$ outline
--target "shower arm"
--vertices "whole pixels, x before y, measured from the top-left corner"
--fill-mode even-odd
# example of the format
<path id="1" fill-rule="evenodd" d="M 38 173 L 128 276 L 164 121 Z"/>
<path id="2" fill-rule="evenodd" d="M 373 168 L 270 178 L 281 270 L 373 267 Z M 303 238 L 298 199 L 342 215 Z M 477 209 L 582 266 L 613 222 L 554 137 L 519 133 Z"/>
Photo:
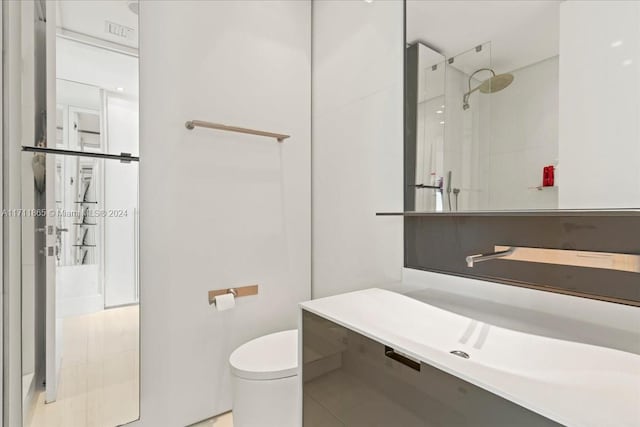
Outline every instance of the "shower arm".
<path id="1" fill-rule="evenodd" d="M 464 101 L 467 102 L 471 94 L 479 89 L 483 85 L 481 84 L 479 85 L 473 89 L 471 89 L 471 79 L 472 81 L 474 75 L 482 71 L 489 71 L 492 73 L 492 77 L 496 77 L 495 71 L 489 68 L 480 68 L 472 73 L 469 77 L 468 82 L 468 92 L 464 94 Z"/>

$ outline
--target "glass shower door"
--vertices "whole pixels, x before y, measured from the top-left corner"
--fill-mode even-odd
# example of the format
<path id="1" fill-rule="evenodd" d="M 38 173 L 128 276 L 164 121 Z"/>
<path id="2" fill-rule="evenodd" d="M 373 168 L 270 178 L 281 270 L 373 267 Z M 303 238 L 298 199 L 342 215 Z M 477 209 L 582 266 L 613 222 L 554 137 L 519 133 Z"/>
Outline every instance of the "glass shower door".
<path id="1" fill-rule="evenodd" d="M 22 221 L 24 235 L 46 235 L 46 244 L 39 253 L 45 264 L 45 289 L 39 290 L 37 281 L 29 294 L 36 312 L 45 311 L 47 316 L 36 317 L 33 322 L 23 323 L 23 336 L 32 334 L 30 328 L 44 332 L 35 332 L 36 341 L 40 335 L 44 346 L 29 350 L 35 359 L 46 359 L 46 369 L 35 369 L 35 382 L 24 389 L 33 396 L 30 415 L 25 418 L 24 426 L 37 427 L 49 425 L 54 419 L 62 419 L 64 425 L 75 425 L 78 416 L 85 417 L 89 425 L 120 425 L 136 420 L 139 413 L 139 313 L 137 301 L 137 217 L 138 163 L 68 154 L 52 154 L 23 152 L 23 164 L 46 165 L 45 191 L 41 196 L 37 190 L 35 174 L 24 184 L 31 187 L 36 198 L 46 197 L 48 204 L 52 201 L 55 207 L 36 211 L 40 217 Z M 127 280 L 128 293 L 133 303 L 112 307 L 106 307 L 105 279 L 118 276 Z M 120 203 L 109 196 L 107 181 L 112 185 L 111 191 L 118 194 L 133 194 L 131 204 Z M 45 221 L 45 226 L 37 230 L 38 219 Z M 23 289 L 29 284 L 23 280 Z"/>

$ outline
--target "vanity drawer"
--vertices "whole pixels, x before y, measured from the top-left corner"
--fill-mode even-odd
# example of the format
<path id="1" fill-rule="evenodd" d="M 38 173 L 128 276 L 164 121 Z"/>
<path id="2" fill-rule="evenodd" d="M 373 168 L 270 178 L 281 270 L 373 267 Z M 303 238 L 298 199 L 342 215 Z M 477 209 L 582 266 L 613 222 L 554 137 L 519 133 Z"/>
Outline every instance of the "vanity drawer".
<path id="1" fill-rule="evenodd" d="M 559 426 L 555 422 L 465 381 L 422 362 L 412 360 L 384 345 L 309 312 L 303 310 L 303 418 L 305 427 L 326 426 L 386 426 L 481 427 L 516 426 L 520 427 Z"/>

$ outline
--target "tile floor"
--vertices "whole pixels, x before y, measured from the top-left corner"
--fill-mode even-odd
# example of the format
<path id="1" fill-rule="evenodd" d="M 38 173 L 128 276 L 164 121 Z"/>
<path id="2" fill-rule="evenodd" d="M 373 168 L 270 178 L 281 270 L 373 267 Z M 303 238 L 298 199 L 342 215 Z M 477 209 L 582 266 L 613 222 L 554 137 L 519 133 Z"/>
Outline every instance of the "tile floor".
<path id="1" fill-rule="evenodd" d="M 62 354 L 57 401 L 49 404 L 44 404 L 44 391 L 37 391 L 37 400 L 29 427 L 114 427 L 137 419 L 139 411 L 139 314 L 138 305 L 120 308 L 107 310 L 87 315 L 72 317 L 63 320 L 62 344 Z"/>
<path id="2" fill-rule="evenodd" d="M 224 414 L 214 418 L 195 424 L 189 427 L 233 427 L 233 420 L 232 413 L 231 412 Z"/>
<path id="3" fill-rule="evenodd" d="M 44 390 L 36 391 L 37 401 L 28 427 L 112 427 L 130 422 L 138 418 L 139 404 L 139 313 L 138 306 L 130 306 L 64 319 L 62 337 L 63 349 L 57 402 L 44 404 Z M 194 425 L 191 427 L 233 427 L 233 415 L 229 412 L 218 417 Z"/>

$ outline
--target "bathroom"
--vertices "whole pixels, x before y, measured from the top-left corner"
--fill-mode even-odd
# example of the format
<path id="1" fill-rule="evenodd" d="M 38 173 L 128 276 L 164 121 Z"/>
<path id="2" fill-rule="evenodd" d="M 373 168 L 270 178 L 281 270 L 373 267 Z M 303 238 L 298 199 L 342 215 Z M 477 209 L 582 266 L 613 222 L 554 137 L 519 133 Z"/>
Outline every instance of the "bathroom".
<path id="1" fill-rule="evenodd" d="M 513 425 L 640 426 L 640 248 L 637 237 L 640 226 L 640 1 L 529 1 L 305 0 L 293 1 L 27 0 L 2 3 L 2 210 L 2 425 L 9 427 L 88 426 L 214 426 L 218 427 L 357 426 L 509 426 Z"/>

